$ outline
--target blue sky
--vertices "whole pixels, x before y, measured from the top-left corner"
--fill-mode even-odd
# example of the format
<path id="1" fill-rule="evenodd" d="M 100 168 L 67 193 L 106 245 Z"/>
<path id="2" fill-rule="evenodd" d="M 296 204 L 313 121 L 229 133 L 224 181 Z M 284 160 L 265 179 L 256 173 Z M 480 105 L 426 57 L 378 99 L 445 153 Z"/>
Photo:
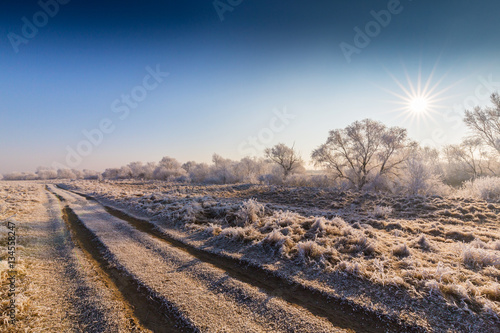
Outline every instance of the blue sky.
<path id="1" fill-rule="evenodd" d="M 61 1 L 56 14 L 44 21 L 43 10 L 37 0 L 20 4 L 2 3 L 0 13 L 0 157 L 0 173 L 15 171 L 32 171 L 38 166 L 65 165 L 100 170 L 134 161 L 157 161 L 167 154 L 183 162 L 190 160 L 209 162 L 214 152 L 236 160 L 248 153 L 262 155 L 260 148 L 282 142 L 295 145 L 307 160 L 314 148 L 325 141 L 329 130 L 344 127 L 354 121 L 368 118 L 407 128 L 411 137 L 429 145 L 440 146 L 458 141 L 467 133 L 459 121 L 465 108 L 474 105 L 487 105 L 489 93 L 500 88 L 500 44 L 498 39 L 500 2 L 491 0 L 433 1 L 316 1 L 312 3 L 294 0 L 285 2 L 253 1 L 219 1 L 233 10 L 222 13 L 223 22 L 212 1 L 107 1 L 105 5 L 90 1 Z M 407 102 L 393 94 L 404 95 L 403 88 L 410 90 L 410 81 L 416 90 L 419 72 L 423 82 L 433 73 L 429 88 L 437 84 L 434 93 L 441 92 L 427 112 L 411 113 L 416 119 L 405 119 Z M 168 73 L 123 120 L 112 108 L 113 102 L 133 92 L 140 93 L 148 68 Z M 396 7 L 386 25 L 370 32 L 369 41 L 347 60 L 340 46 L 343 42 L 355 47 L 356 27 L 365 34 L 376 13 Z M 112 132 L 103 134 L 90 148 L 90 152 L 71 165 L 67 163 L 68 151 L 86 147 L 84 131 L 93 131 L 106 119 L 111 120 Z M 41 25 L 33 36 L 22 35 L 26 20 Z M 291 115 L 284 123 L 275 118 L 279 112 Z M 24 42 L 13 46 L 13 36 L 24 38 Z"/>

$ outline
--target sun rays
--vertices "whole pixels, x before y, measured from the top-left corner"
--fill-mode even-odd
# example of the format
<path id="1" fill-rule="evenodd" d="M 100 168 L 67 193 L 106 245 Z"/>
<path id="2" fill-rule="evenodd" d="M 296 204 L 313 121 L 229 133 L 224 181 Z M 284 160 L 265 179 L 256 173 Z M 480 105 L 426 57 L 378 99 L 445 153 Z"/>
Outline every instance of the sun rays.
<path id="1" fill-rule="evenodd" d="M 396 91 L 380 87 L 385 91 L 397 98 L 386 102 L 397 105 L 395 109 L 387 111 L 391 113 L 396 113 L 396 118 L 403 123 L 410 123 L 419 126 L 422 124 L 427 126 L 431 122 L 436 123 L 435 117 L 440 114 L 439 110 L 447 107 L 439 103 L 451 97 L 443 94 L 453 86 L 452 84 L 443 88 L 439 87 L 446 75 L 444 75 L 435 81 L 436 64 L 425 81 L 422 78 L 422 69 L 419 68 L 416 80 L 410 76 L 406 68 L 404 68 L 404 72 L 405 80 L 400 80 L 388 71 L 389 75 L 400 90 Z"/>

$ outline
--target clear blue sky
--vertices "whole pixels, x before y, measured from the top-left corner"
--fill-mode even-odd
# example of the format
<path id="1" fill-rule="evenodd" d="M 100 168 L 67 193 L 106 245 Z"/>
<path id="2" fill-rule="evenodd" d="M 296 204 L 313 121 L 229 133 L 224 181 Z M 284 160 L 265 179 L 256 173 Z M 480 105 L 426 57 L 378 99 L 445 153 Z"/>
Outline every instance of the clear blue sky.
<path id="1" fill-rule="evenodd" d="M 298 1 L 274 2 L 259 0 L 230 1 L 237 6 L 229 6 L 227 0 L 219 1 L 219 14 L 212 1 L 115 1 L 98 2 L 78 0 L 61 1 L 59 8 L 47 7 L 55 15 L 39 14 L 43 10 L 37 1 L 24 1 L 22 5 L 6 0 L 0 6 L 0 173 L 15 171 L 32 171 L 39 165 L 67 164 L 68 147 L 75 150 L 86 138 L 82 132 L 98 128 L 102 119 L 110 119 L 113 130 L 91 145 L 91 152 L 74 163 L 74 167 L 101 170 L 135 161 L 157 161 L 167 154 L 183 162 L 190 160 L 209 162 L 213 152 L 236 160 L 247 154 L 261 154 L 260 148 L 282 142 L 295 145 L 307 160 L 314 148 L 325 141 L 329 130 L 344 127 L 356 120 L 370 118 L 407 128 L 411 137 L 427 144 L 438 146 L 456 142 L 467 133 L 459 121 L 466 104 L 488 105 L 488 92 L 500 89 L 499 2 L 494 0 L 426 1 L 422 0 L 380 1 Z M 406 72 L 416 90 L 419 72 L 424 83 L 433 71 L 429 88 L 438 84 L 434 92 L 441 92 L 422 113 L 410 113 L 421 121 L 405 119 L 403 100 L 391 93 L 405 94 L 395 81 L 410 90 Z M 170 73 L 157 85 L 153 78 L 146 79 L 151 89 L 123 120 L 115 108 L 126 105 L 120 98 L 134 91 L 139 97 L 148 68 Z M 368 24 L 369 41 L 357 40 L 359 46 L 348 62 L 340 45 L 356 47 L 356 26 L 364 35 Z M 370 11 L 387 10 L 392 16 L 381 16 L 382 23 L 369 24 L 376 21 Z M 295 118 L 283 122 L 273 118 L 285 109 Z M 256 145 L 247 139 L 260 136 Z M 39 30 L 33 32 L 25 22 Z"/>

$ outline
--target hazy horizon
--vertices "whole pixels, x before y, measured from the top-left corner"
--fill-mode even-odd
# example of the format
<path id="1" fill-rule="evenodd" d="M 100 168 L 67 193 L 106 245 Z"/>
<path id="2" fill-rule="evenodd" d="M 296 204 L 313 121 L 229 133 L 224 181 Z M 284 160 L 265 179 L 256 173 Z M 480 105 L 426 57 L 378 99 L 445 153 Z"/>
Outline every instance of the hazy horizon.
<path id="1" fill-rule="evenodd" d="M 98 3 L 61 0 L 24 3 L 4 3 L 0 12 L 2 44 L 0 131 L 1 174 L 17 171 L 33 171 L 39 166 L 65 165 L 72 168 L 102 170 L 136 161 L 158 161 L 165 155 L 182 161 L 210 162 L 213 152 L 233 160 L 248 156 L 263 156 L 263 148 L 282 142 L 296 147 L 309 162 L 311 151 L 326 140 L 329 131 L 366 118 L 377 120 L 387 125 L 407 128 L 409 136 L 425 145 L 437 147 L 458 142 L 468 133 L 461 120 L 465 109 L 489 104 L 490 93 L 500 90 L 500 46 L 494 32 L 500 28 L 497 16 L 500 3 L 493 1 L 362 1 L 335 3 L 323 1 L 314 4 L 292 1 L 281 5 L 260 1 L 206 1 L 163 2 L 145 1 L 139 4 L 129 1 Z M 76 151 L 80 148 L 89 152 L 70 166 L 67 161 L 68 149 Z M 427 94 L 424 106 L 415 105 L 415 101 Z"/>

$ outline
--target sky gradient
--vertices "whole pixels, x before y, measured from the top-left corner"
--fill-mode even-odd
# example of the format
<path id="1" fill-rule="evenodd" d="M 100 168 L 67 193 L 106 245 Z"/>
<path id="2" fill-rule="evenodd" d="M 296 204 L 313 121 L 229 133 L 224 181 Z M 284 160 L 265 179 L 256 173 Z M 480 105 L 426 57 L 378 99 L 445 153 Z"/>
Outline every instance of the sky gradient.
<path id="1" fill-rule="evenodd" d="M 221 0 L 217 2 L 207 1 L 109 1 L 105 4 L 83 0 L 62 1 L 54 8 L 55 1 L 41 0 L 42 5 L 36 1 L 26 1 L 22 4 L 6 1 L 0 5 L 0 89 L 0 174 L 15 171 L 34 171 L 37 166 L 65 165 L 72 167 L 102 170 L 136 161 L 158 161 L 164 156 L 172 156 L 183 162 L 190 160 L 209 162 L 214 152 L 228 158 L 239 159 L 248 154 L 262 157 L 262 148 L 281 142 L 295 146 L 308 161 L 311 151 L 326 140 L 329 130 L 344 127 L 354 121 L 369 118 L 407 128 L 411 137 L 425 144 L 438 147 L 457 142 L 467 134 L 460 120 L 465 109 L 477 105 L 489 105 L 489 93 L 500 89 L 499 2 L 494 0 L 424 1 L 289 1 L 285 2 Z M 420 114 L 405 113 L 404 89 L 411 93 L 411 84 L 417 90 L 419 74 L 422 91 L 431 73 L 427 92 L 433 87 L 433 108 Z M 358 50 L 347 57 L 340 46 L 348 44 Z M 70 151 L 76 152 L 80 158 L 67 159 Z M 356 37 L 359 30 L 368 38 Z"/>

